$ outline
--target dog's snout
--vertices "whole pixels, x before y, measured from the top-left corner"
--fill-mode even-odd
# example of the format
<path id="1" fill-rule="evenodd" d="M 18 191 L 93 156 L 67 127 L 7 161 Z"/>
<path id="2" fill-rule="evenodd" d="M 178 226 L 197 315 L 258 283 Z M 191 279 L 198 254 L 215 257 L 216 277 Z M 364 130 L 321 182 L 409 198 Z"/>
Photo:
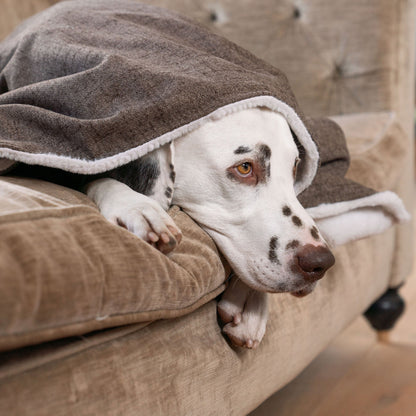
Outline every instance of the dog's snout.
<path id="1" fill-rule="evenodd" d="M 309 244 L 301 247 L 297 252 L 296 257 L 297 263 L 296 265 L 301 274 L 307 279 L 311 281 L 315 281 L 322 278 L 327 270 L 334 265 L 335 259 L 331 251 L 326 246 L 316 246 Z"/>

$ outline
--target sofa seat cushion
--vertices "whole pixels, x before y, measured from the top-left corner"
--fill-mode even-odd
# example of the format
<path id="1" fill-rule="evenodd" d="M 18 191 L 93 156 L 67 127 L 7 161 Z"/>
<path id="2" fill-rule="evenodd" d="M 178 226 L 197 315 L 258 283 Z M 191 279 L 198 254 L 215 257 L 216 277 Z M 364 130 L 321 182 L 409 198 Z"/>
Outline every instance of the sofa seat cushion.
<path id="1" fill-rule="evenodd" d="M 83 194 L 43 181 L 21 178 L 1 177 L 0 185 L 0 351 L 70 336 L 83 334 L 104 328 L 179 316 L 190 312 L 218 295 L 223 289 L 226 272 L 214 243 L 188 216 L 177 207 L 173 207 L 169 212 L 183 233 L 183 239 L 178 248 L 167 257 L 123 228 L 114 226 L 102 217 L 95 205 Z"/>
<path id="2" fill-rule="evenodd" d="M 288 294 L 270 294 L 269 299 L 270 314 L 266 335 L 258 349 L 250 350 L 230 347 L 217 322 L 216 301 L 211 301 L 189 314 L 173 319 L 155 321 L 143 328 L 138 324 L 100 331 L 81 338 L 71 338 L 0 354 L 0 414 L 41 416 L 46 415 L 97 415 L 150 416 L 183 415 L 201 416 L 214 415 L 245 415 L 298 374 L 328 343 L 387 288 L 395 235 L 391 228 L 387 233 L 351 243 L 336 250 L 337 263 L 320 282 L 313 293 L 303 298 L 296 298 Z"/>

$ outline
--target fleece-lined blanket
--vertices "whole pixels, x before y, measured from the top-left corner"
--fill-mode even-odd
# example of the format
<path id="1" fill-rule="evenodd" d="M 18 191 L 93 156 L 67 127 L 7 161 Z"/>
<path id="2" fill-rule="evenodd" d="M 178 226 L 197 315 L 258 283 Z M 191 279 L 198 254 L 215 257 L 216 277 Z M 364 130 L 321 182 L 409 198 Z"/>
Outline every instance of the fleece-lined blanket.
<path id="1" fill-rule="evenodd" d="M 302 113 L 283 73 L 234 44 L 214 34 L 176 13 L 126 0 L 65 1 L 26 21 L 0 45 L 0 174 L 10 171 L 17 162 L 54 168 L 73 173 L 92 175 L 112 170 L 128 163 L 200 126 L 207 121 L 247 108 L 266 107 L 284 116 L 303 151 L 296 189 L 301 201 L 315 218 L 322 219 L 337 216 L 366 207 L 381 209 L 393 222 L 405 219 L 407 214 L 399 198 L 389 191 L 380 194 L 344 178 L 348 165 L 348 153 L 342 131 L 332 121 L 308 119 Z"/>

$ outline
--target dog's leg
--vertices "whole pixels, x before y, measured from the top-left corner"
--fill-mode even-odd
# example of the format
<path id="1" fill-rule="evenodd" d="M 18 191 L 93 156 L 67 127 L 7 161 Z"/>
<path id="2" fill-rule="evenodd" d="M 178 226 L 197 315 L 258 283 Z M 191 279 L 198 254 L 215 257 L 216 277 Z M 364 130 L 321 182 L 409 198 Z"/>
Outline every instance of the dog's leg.
<path id="1" fill-rule="evenodd" d="M 267 293 L 256 291 L 250 288 L 239 279 L 234 276 L 231 280 L 218 305 L 218 312 L 221 319 L 225 324 L 223 331 L 229 338 L 234 345 L 251 349 L 257 348 L 265 333 L 267 321 L 268 313 Z"/>
<path id="2" fill-rule="evenodd" d="M 171 218 L 164 210 L 159 203 L 149 197 L 135 191 L 126 185 L 114 179 L 106 178 L 96 180 L 88 184 L 85 189 L 86 194 L 96 203 L 102 214 L 107 220 L 114 224 L 126 228 L 137 236 L 153 245 L 165 254 L 170 252 L 179 244 L 182 234 Z"/>

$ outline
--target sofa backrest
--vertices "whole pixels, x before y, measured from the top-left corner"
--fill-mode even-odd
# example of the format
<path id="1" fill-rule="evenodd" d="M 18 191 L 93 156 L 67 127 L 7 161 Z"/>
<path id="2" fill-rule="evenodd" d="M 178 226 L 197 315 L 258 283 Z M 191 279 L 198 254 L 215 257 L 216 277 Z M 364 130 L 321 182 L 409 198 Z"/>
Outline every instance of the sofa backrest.
<path id="1" fill-rule="evenodd" d="M 314 116 L 388 110 L 397 112 L 406 130 L 411 133 L 413 114 L 413 56 L 414 0 L 314 0 L 247 0 L 243 1 L 225 0 L 141 0 L 143 2 L 171 8 L 198 20 L 216 32 L 227 37 L 284 71 L 287 75 L 297 98 L 305 113 Z M 0 16 L 0 39 L 4 38 L 21 20 L 53 4 L 57 0 L 2 0 L 3 7 Z"/>

